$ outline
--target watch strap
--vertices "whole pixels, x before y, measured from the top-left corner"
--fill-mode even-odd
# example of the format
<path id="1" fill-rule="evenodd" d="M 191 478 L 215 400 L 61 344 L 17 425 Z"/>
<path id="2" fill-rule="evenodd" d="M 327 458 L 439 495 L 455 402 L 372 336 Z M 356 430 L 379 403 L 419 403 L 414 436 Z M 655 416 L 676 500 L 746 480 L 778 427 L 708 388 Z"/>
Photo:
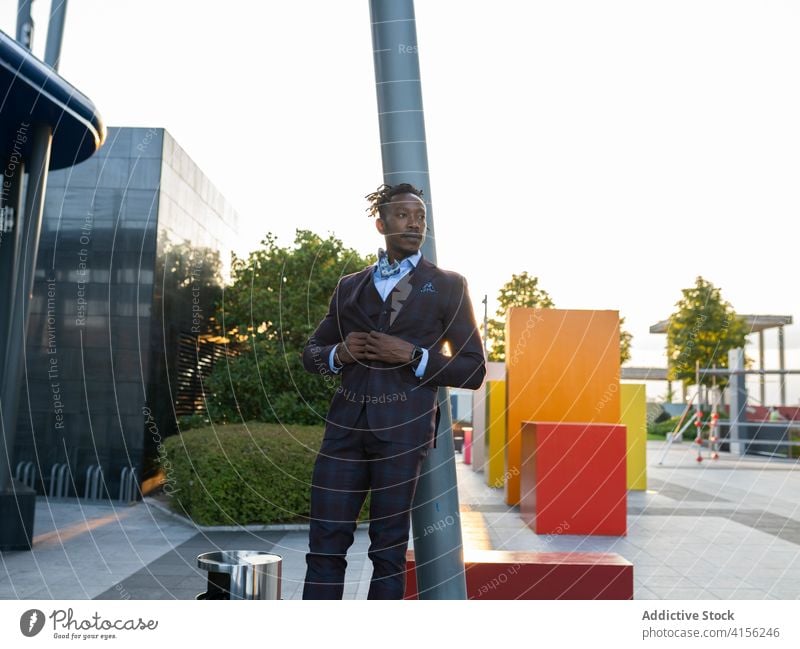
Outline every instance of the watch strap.
<path id="1" fill-rule="evenodd" d="M 421 347 L 415 346 L 412 352 L 411 368 L 416 371 L 423 357 L 423 351 Z"/>
<path id="2" fill-rule="evenodd" d="M 340 358 L 338 354 L 339 346 L 339 344 L 337 344 L 334 350 L 334 354 L 333 356 L 334 362 L 338 367 L 342 367 L 343 365 Z"/>

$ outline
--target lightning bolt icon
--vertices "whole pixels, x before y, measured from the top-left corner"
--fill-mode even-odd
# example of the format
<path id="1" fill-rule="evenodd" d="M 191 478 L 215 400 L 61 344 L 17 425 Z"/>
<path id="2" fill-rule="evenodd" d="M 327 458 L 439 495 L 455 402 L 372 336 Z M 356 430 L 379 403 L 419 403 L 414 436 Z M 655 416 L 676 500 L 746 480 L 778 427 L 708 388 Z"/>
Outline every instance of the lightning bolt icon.
<path id="1" fill-rule="evenodd" d="M 29 631 L 31 631 L 36 623 L 38 619 L 38 616 L 36 612 L 34 612 L 36 611 L 32 612 L 29 621 Z"/>
<path id="2" fill-rule="evenodd" d="M 412 289 L 412 285 L 410 283 L 410 277 L 411 273 L 404 276 L 397 284 L 393 290 L 392 295 L 392 312 L 390 318 L 390 326 L 395 320 Z"/>

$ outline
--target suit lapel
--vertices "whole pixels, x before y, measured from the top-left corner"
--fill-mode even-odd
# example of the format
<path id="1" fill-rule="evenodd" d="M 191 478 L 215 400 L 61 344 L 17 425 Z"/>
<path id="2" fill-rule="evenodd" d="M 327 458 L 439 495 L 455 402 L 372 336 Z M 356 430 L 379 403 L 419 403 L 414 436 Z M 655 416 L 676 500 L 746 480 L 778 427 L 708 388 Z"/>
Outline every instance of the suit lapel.
<path id="1" fill-rule="evenodd" d="M 358 297 L 369 281 L 372 282 L 373 266 L 369 266 L 361 271 L 361 276 L 356 279 L 355 287 L 344 301 L 342 307 L 343 312 L 353 314 L 354 318 L 361 321 L 363 331 L 369 331 L 375 327 L 371 320 L 359 302 Z"/>

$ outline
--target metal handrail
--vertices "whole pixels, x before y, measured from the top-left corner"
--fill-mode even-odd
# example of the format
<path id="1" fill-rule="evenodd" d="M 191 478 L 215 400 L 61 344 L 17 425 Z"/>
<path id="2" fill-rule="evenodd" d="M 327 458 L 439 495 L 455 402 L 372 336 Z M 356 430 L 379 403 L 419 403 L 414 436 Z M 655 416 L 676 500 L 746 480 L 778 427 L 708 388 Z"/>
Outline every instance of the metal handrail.
<path id="1" fill-rule="evenodd" d="M 755 375 L 778 374 L 787 374 L 789 375 L 800 374 L 800 370 L 776 369 L 769 370 L 767 369 L 754 369 L 732 370 L 725 368 L 715 369 L 709 368 L 707 369 L 701 369 L 701 374 L 706 375 Z"/>
<path id="2" fill-rule="evenodd" d="M 103 470 L 101 465 L 90 465 L 86 471 L 86 481 L 84 487 L 84 498 L 98 500 L 102 498 L 103 488 Z"/>
<path id="3" fill-rule="evenodd" d="M 64 463 L 56 463 L 51 467 L 50 476 L 50 482 L 48 492 L 48 496 L 52 498 L 63 498 L 67 497 L 69 490 L 69 485 L 66 479 L 67 473 L 69 469 L 68 464 Z"/>
<path id="4" fill-rule="evenodd" d="M 30 488 L 35 490 L 35 464 L 31 461 L 22 461 L 17 464 L 15 472 L 15 478 Z"/>
<path id="5" fill-rule="evenodd" d="M 135 467 L 124 467 L 121 472 L 119 495 L 118 501 L 128 503 L 136 500 L 135 495 L 138 489 L 138 480 Z"/>

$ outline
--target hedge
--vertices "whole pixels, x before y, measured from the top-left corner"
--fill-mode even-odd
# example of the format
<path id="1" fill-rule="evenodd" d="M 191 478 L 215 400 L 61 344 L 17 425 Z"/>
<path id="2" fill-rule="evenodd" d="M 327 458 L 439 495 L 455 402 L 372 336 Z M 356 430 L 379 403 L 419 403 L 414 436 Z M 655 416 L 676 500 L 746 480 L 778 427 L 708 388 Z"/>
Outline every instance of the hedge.
<path id="1" fill-rule="evenodd" d="M 677 416 L 664 421 L 656 423 L 648 423 L 647 432 L 651 435 L 655 435 L 665 437 L 668 433 L 672 433 L 680 422 L 681 417 Z M 693 423 L 684 433 L 685 436 L 694 436 L 697 431 Z M 710 412 L 703 411 L 703 421 L 707 423 Z M 694 420 L 695 415 L 694 410 L 686 416 Z M 721 414 L 718 421 L 727 421 L 727 417 Z M 685 425 L 687 420 L 685 418 L 682 423 Z"/>
<path id="2" fill-rule="evenodd" d="M 189 430 L 165 440 L 159 460 L 166 479 L 163 489 L 171 498 L 172 507 L 201 525 L 234 525 L 308 522 L 310 503 L 310 487 L 314 461 L 323 436 L 323 428 L 317 426 L 268 424 L 259 422 L 234 424 Z M 368 508 L 366 503 L 361 515 L 363 519 Z"/>
<path id="3" fill-rule="evenodd" d="M 674 417 L 658 423 L 648 422 L 647 433 L 651 435 L 656 435 L 665 436 L 673 431 L 680 418 L 681 417 Z"/>

